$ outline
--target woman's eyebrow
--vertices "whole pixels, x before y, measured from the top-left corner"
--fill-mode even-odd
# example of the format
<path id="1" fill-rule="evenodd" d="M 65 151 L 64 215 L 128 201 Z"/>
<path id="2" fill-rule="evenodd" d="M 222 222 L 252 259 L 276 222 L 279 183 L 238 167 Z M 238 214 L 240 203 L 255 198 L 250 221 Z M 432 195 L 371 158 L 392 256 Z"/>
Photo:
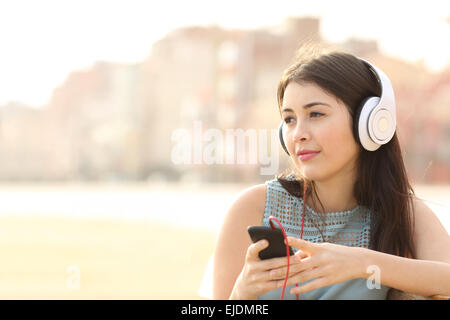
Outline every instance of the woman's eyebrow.
<path id="1" fill-rule="evenodd" d="M 326 106 L 331 107 L 329 104 L 321 102 L 311 102 L 303 106 L 304 109 L 307 109 L 312 107 L 316 105 L 322 105 Z M 294 110 L 290 108 L 285 108 L 280 112 L 294 112 Z"/>

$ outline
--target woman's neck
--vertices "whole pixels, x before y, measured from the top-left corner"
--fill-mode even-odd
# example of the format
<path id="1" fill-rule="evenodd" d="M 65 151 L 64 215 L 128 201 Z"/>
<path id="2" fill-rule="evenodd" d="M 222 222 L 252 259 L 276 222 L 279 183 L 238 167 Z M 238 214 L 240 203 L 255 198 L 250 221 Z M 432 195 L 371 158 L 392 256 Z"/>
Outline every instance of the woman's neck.
<path id="1" fill-rule="evenodd" d="M 314 193 L 306 200 L 308 206 L 318 213 L 340 212 L 353 209 L 357 206 L 357 202 L 353 194 L 353 190 L 354 182 L 349 179 L 341 179 L 337 178 L 325 182 L 315 181 L 315 188 L 317 195 L 320 200 L 319 202 Z M 321 202 L 325 210 L 324 212 L 320 204 L 320 203 Z"/>

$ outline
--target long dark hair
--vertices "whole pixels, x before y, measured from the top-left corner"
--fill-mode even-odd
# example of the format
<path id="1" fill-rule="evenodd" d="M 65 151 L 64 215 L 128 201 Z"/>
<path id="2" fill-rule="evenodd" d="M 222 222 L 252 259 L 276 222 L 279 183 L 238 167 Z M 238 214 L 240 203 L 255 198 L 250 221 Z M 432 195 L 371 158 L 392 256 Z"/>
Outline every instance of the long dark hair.
<path id="1" fill-rule="evenodd" d="M 415 193 L 409 182 L 396 132 L 392 139 L 375 151 L 367 151 L 360 145 L 357 169 L 357 177 L 353 189 L 354 196 L 358 204 L 367 207 L 373 214 L 369 247 L 374 250 L 391 254 L 412 258 L 416 257 L 415 247 L 413 239 L 413 197 Z M 277 95 L 279 108 L 281 108 L 286 87 L 292 81 L 300 83 L 313 83 L 344 102 L 353 120 L 356 110 L 367 96 L 380 96 L 381 89 L 375 77 L 362 61 L 353 55 L 348 53 L 336 51 L 328 53 L 321 53 L 300 49 L 292 65 L 286 69 L 279 83 Z M 324 208 L 317 195 L 314 181 L 304 178 L 294 167 L 275 177 L 289 193 L 297 197 L 303 196 L 303 188 L 306 188 L 306 198 L 314 194 Z"/>

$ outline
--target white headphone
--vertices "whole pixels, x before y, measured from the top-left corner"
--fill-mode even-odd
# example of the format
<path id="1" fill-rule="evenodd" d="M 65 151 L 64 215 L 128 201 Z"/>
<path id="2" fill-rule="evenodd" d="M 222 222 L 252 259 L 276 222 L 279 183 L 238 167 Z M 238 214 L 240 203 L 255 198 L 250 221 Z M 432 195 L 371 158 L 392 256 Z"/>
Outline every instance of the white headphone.
<path id="1" fill-rule="evenodd" d="M 381 97 L 368 97 L 363 100 L 354 117 L 354 132 L 357 139 L 364 148 L 369 151 L 375 151 L 382 145 L 388 143 L 392 138 L 396 129 L 396 109 L 394 92 L 389 78 L 379 69 L 366 60 L 358 58 L 364 62 L 375 75 L 381 87 Z"/>
<path id="2" fill-rule="evenodd" d="M 379 69 L 366 60 L 359 58 L 374 74 L 381 87 L 381 97 L 371 96 L 364 99 L 356 110 L 353 123 L 353 130 L 355 139 L 362 147 L 368 151 L 375 151 L 382 145 L 388 143 L 392 138 L 396 129 L 396 109 L 394 92 L 389 78 Z M 279 127 L 279 139 L 284 150 L 289 156 L 289 153 L 284 143 L 283 134 L 284 121 L 282 120 Z"/>

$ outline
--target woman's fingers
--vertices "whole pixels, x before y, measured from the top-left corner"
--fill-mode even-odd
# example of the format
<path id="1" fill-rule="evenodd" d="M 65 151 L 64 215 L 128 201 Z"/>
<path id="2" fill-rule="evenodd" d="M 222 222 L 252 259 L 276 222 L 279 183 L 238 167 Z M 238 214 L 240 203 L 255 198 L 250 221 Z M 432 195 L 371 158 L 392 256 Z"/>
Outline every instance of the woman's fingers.
<path id="1" fill-rule="evenodd" d="M 260 260 L 259 256 L 259 252 L 266 248 L 268 245 L 269 244 L 267 240 L 263 239 L 264 240 L 261 240 L 251 244 L 249 247 L 247 251 L 246 260 L 249 261 L 256 261 Z"/>
<path id="2" fill-rule="evenodd" d="M 325 273 L 324 267 L 317 267 L 315 268 L 311 268 L 295 274 L 288 278 L 287 283 L 286 285 L 289 286 L 294 284 L 301 283 L 314 279 L 324 277 Z M 280 287 L 284 284 L 284 280 L 279 280 L 277 286 Z"/>
<path id="3" fill-rule="evenodd" d="M 280 257 L 262 260 L 259 257 L 259 252 L 267 248 L 269 244 L 267 240 L 263 239 L 250 245 L 247 251 L 246 261 L 252 262 L 252 269 L 262 271 L 262 273 L 257 276 L 258 280 L 270 280 L 279 279 L 285 277 L 287 269 L 287 257 Z M 304 268 L 294 268 L 294 266 L 301 263 L 305 263 L 305 258 L 310 257 L 307 253 L 299 249 L 295 254 L 289 257 L 289 263 L 291 272 L 299 272 L 300 270 L 304 270 Z"/>
<path id="4" fill-rule="evenodd" d="M 286 256 L 262 260 L 259 258 L 259 252 L 265 249 L 269 244 L 267 240 L 263 239 L 250 245 L 247 251 L 247 255 L 246 259 L 249 261 L 256 261 L 261 260 L 264 268 L 271 269 L 282 267 L 287 265 L 287 261 Z M 309 255 L 301 250 L 298 250 L 295 254 L 290 256 L 289 264 L 298 263 L 302 259 Z"/>
<path id="5" fill-rule="evenodd" d="M 287 259 L 285 255 L 284 257 L 280 257 L 269 259 L 263 260 L 264 264 L 264 268 L 268 269 L 272 269 L 279 268 L 285 266 L 287 266 Z M 299 263 L 302 257 L 302 256 L 296 254 L 289 256 L 289 264 L 294 264 Z"/>
<path id="6" fill-rule="evenodd" d="M 330 281 L 329 277 L 322 277 L 307 283 L 301 286 L 297 287 L 291 289 L 291 294 L 298 294 L 321 288 L 332 284 L 334 283 Z"/>
<path id="7" fill-rule="evenodd" d="M 259 281 L 263 281 L 279 279 L 283 277 L 287 269 L 287 261 L 286 257 L 280 257 L 276 258 L 256 261 L 252 264 L 254 269 L 255 270 L 259 270 L 262 272 L 256 276 L 255 280 Z M 297 272 L 295 268 L 293 270 L 292 268 L 300 263 L 302 263 L 302 259 L 309 256 L 302 252 L 298 252 L 295 254 L 290 256 L 289 261 L 290 266 L 290 270 Z M 283 269 L 285 271 L 279 271 Z M 276 271 L 276 273 L 272 272 Z"/>
<path id="8" fill-rule="evenodd" d="M 288 244 L 289 245 L 295 248 L 303 251 L 309 253 L 314 253 L 320 251 L 323 247 L 319 244 L 304 240 L 298 238 L 292 237 L 289 236 L 288 238 L 287 236 Z"/>
<path id="9" fill-rule="evenodd" d="M 301 250 L 298 250 L 296 254 L 297 255 L 301 258 L 299 259 L 302 259 L 308 257 L 309 255 L 305 252 Z"/>
<path id="10" fill-rule="evenodd" d="M 277 289 L 278 282 L 272 278 L 270 271 L 274 269 L 286 267 L 288 263 L 288 257 L 283 257 L 268 259 L 260 259 L 259 253 L 270 245 L 266 239 L 264 239 L 251 244 L 248 248 L 246 254 L 244 267 L 235 285 L 237 291 L 241 292 L 240 296 L 244 297 L 255 297 L 271 290 Z M 293 255 L 289 257 L 289 265 L 292 266 L 301 263 L 301 260 L 309 256 L 304 252 L 300 250 Z"/>
<path id="11" fill-rule="evenodd" d="M 306 257 L 308 258 L 304 258 L 300 261 L 290 265 L 289 272 L 289 277 L 291 277 L 295 274 L 306 270 L 315 267 L 315 261 L 316 260 L 311 257 Z M 271 279 L 278 279 L 285 278 L 287 271 L 287 266 L 282 266 L 282 267 L 271 269 L 270 274 Z"/>

